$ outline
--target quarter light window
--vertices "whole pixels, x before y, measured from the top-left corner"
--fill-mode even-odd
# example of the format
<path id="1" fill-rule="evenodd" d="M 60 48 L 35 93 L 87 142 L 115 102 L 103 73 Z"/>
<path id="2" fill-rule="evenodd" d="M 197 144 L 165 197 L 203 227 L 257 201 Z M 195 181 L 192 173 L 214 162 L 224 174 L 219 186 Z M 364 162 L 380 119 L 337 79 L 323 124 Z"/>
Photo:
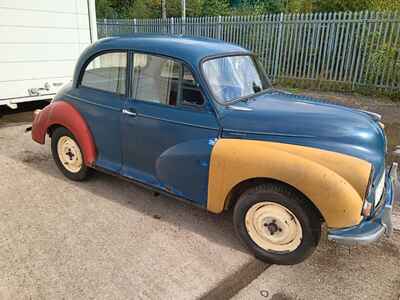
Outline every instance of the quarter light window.
<path id="1" fill-rule="evenodd" d="M 126 79 L 127 53 L 116 53 L 108 53 L 100 55 L 93 59 L 86 68 L 82 78 L 81 85 L 87 87 L 105 91 L 121 95 L 125 94 Z"/>

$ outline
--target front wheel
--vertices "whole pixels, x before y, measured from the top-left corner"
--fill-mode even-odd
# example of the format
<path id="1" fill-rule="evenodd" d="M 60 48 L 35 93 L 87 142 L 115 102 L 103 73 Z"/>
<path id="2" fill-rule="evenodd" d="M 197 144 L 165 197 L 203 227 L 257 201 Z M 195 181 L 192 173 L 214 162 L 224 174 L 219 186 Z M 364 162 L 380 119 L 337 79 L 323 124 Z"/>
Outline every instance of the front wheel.
<path id="1" fill-rule="evenodd" d="M 53 133 L 51 137 L 51 148 L 53 157 L 58 167 L 63 174 L 68 178 L 75 181 L 81 181 L 87 178 L 89 172 L 89 168 L 84 164 L 84 158 L 83 153 L 77 141 L 74 136 L 70 131 L 62 127 L 58 127 Z"/>
<path id="2" fill-rule="evenodd" d="M 277 183 L 269 183 L 256 186 L 247 190 L 241 195 L 236 203 L 234 210 L 234 223 L 235 229 L 240 239 L 244 242 L 257 258 L 269 263 L 286 265 L 299 263 L 309 256 L 314 250 L 318 244 L 321 232 L 321 223 L 318 216 L 313 209 L 307 199 L 296 191 L 283 184 Z"/>

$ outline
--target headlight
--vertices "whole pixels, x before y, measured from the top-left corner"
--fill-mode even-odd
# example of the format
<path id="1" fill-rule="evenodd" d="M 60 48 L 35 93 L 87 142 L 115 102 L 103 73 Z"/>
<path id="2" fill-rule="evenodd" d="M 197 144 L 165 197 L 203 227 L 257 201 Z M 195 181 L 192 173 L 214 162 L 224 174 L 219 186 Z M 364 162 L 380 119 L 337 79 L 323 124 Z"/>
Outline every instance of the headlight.
<path id="1" fill-rule="evenodd" d="M 386 172 L 384 171 L 381 178 L 380 179 L 378 184 L 375 189 L 374 202 L 375 207 L 379 204 L 380 200 L 381 200 L 384 189 L 385 183 L 385 178 Z"/>
<path id="2" fill-rule="evenodd" d="M 373 203 L 372 203 L 368 201 L 368 197 L 371 193 L 373 178 L 373 171 L 371 171 L 369 182 L 363 205 L 362 214 L 365 217 L 369 217 L 374 207 L 378 206 L 379 203 L 382 197 L 384 191 L 385 183 L 386 172 L 384 171 L 378 183 L 375 188 L 373 196 Z"/>
<path id="3" fill-rule="evenodd" d="M 361 214 L 365 217 L 369 217 L 371 213 L 372 209 L 372 202 L 371 204 L 368 200 L 368 196 L 370 195 L 372 187 L 374 173 L 374 169 L 372 166 L 366 191 L 364 198 L 364 202 Z"/>
<path id="4" fill-rule="evenodd" d="M 371 213 L 372 209 L 372 204 L 369 202 L 368 201 L 364 201 L 364 207 L 363 205 L 362 215 L 365 217 L 369 217 Z"/>

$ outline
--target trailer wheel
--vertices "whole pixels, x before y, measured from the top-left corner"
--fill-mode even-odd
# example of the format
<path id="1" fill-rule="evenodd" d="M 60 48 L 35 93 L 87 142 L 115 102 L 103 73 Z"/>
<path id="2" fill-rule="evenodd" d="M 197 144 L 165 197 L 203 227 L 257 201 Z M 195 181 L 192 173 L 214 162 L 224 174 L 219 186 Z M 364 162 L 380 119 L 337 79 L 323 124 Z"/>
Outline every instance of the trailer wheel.
<path id="1" fill-rule="evenodd" d="M 64 175 L 68 178 L 75 181 L 81 181 L 87 178 L 89 174 L 90 169 L 84 164 L 84 156 L 78 143 L 74 136 L 70 131 L 63 127 L 59 127 L 52 133 L 51 142 L 51 146 L 52 154 L 57 166 Z"/>
<path id="2" fill-rule="evenodd" d="M 315 249 L 319 242 L 321 231 L 321 223 L 318 216 L 309 205 L 308 200 L 297 192 L 284 184 L 274 183 L 263 184 L 250 188 L 241 195 L 235 205 L 234 212 L 234 223 L 235 229 L 240 239 L 244 242 L 257 258 L 269 263 L 289 265 L 299 263 L 308 257 Z"/>

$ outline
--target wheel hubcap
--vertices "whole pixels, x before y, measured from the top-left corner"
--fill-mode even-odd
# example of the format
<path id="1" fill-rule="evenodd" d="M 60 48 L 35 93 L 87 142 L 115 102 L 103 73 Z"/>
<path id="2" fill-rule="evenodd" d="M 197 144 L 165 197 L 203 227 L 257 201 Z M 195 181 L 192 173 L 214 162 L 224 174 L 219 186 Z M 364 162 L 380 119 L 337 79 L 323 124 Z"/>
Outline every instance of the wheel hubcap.
<path id="1" fill-rule="evenodd" d="M 282 252 L 292 252 L 300 245 L 302 238 L 302 229 L 300 223 L 294 214 L 284 206 L 274 202 L 259 202 L 251 207 L 246 214 L 245 221 L 246 229 L 252 240 L 260 247 L 267 251 Z"/>
<path id="2" fill-rule="evenodd" d="M 82 155 L 79 147 L 77 143 L 71 138 L 67 136 L 62 136 L 58 141 L 57 146 L 57 150 L 59 158 L 64 167 L 70 172 L 77 173 L 81 170 L 83 163 Z"/>

